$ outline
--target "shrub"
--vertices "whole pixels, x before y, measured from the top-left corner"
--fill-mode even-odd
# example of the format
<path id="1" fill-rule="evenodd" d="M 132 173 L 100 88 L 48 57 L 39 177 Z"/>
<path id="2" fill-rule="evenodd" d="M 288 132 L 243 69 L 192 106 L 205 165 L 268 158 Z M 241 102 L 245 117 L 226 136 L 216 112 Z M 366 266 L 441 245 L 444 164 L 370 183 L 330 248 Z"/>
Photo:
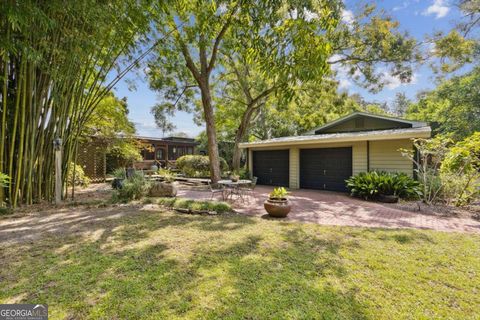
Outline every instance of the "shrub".
<path id="1" fill-rule="evenodd" d="M 126 177 L 126 170 L 123 168 L 118 168 L 113 171 L 113 176 L 118 179 L 125 179 Z"/>
<path id="2" fill-rule="evenodd" d="M 237 171 L 234 173 L 238 175 L 240 179 L 250 179 L 251 177 L 249 170 L 246 168 L 242 168 Z"/>
<path id="3" fill-rule="evenodd" d="M 353 196 L 357 196 L 369 200 L 373 200 L 379 195 L 393 195 L 402 198 L 418 198 L 421 194 L 420 183 L 403 173 L 393 173 L 372 171 L 374 172 L 363 172 L 351 177 L 347 181 L 347 186 Z"/>
<path id="4" fill-rule="evenodd" d="M 196 155 L 186 155 L 181 157 L 176 160 L 176 167 L 184 174 L 189 177 L 206 177 L 210 176 L 210 166 L 209 168 L 210 162 L 208 156 Z M 228 165 L 223 158 L 219 158 L 220 160 L 220 168 L 222 172 L 228 170 Z"/>
<path id="5" fill-rule="evenodd" d="M 125 203 L 134 200 L 138 200 L 142 198 L 147 194 L 149 190 L 150 184 L 145 178 L 142 172 L 138 171 L 134 171 L 136 172 L 130 177 L 124 180 L 122 187 L 114 192 L 112 199 L 115 202 L 123 202 Z"/>
<path id="6" fill-rule="evenodd" d="M 8 188 L 10 184 L 10 178 L 9 176 L 5 174 L 0 172 L 0 187 L 3 187 Z"/>
<path id="7" fill-rule="evenodd" d="M 173 172 L 168 169 L 166 169 L 160 168 L 157 173 L 162 177 L 165 182 L 174 182 L 175 180 L 175 176 L 176 176 Z"/>
<path id="8" fill-rule="evenodd" d="M 415 164 L 417 176 L 422 188 L 422 199 L 425 204 L 432 204 L 442 199 L 442 194 L 443 184 L 438 173 L 440 166 L 446 155 L 449 147 L 453 142 L 452 140 L 441 136 L 438 136 L 432 139 L 413 139 L 413 146 L 417 151 L 416 153 L 411 150 L 401 149 L 402 155 L 410 160 Z"/>
<path id="9" fill-rule="evenodd" d="M 448 204 L 452 203 L 458 206 L 466 205 L 480 195 L 480 133 L 477 132 L 462 141 L 456 143 L 447 137 L 439 136 L 432 139 L 414 139 L 414 145 L 418 152 L 416 156 L 410 151 L 406 150 L 402 150 L 403 155 L 407 157 L 415 163 L 417 168 L 417 174 L 422 186 L 423 201 L 428 204 L 432 204 L 438 202 L 442 202 Z"/>
<path id="10" fill-rule="evenodd" d="M 68 186 L 74 186 L 72 185 L 86 187 L 90 184 L 90 177 L 86 176 L 84 171 L 81 165 L 71 162 L 68 168 L 68 172 L 67 179 Z"/>
<path id="11" fill-rule="evenodd" d="M 440 174 L 441 178 L 444 183 L 443 193 L 448 203 L 452 202 L 457 206 L 466 205 L 480 195 L 480 132 L 476 132 L 471 136 L 457 143 L 449 149 L 440 168 Z"/>
<path id="12" fill-rule="evenodd" d="M 189 199 L 169 198 L 160 198 L 157 203 L 166 207 L 177 209 L 183 209 L 195 211 L 214 211 L 220 214 L 222 213 L 231 212 L 232 210 L 231 206 L 228 203 L 216 201 L 201 201 Z"/>

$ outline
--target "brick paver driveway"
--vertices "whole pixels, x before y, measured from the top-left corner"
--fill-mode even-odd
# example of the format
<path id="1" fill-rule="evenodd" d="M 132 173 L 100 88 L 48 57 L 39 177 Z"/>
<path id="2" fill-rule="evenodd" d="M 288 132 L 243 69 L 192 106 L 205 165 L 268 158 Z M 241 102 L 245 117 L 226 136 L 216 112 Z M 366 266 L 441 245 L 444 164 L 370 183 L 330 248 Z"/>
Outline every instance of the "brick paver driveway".
<path id="1" fill-rule="evenodd" d="M 353 198 L 341 193 L 311 190 L 294 190 L 290 197 L 292 204 L 292 210 L 286 220 L 310 222 L 327 225 L 374 227 L 391 228 L 409 228 L 430 229 L 442 231 L 474 232 L 480 234 L 480 222 L 472 219 L 449 217 L 442 217 L 414 212 L 399 210 L 380 203 L 369 202 Z M 266 213 L 263 207 L 263 203 L 273 188 L 264 186 L 257 186 L 254 195 L 246 197 L 244 201 L 237 199 L 232 204 L 236 211 L 244 214 L 264 217 Z M 180 190 L 178 196 L 197 199 L 209 199 L 211 196 L 210 192 L 204 191 Z"/>

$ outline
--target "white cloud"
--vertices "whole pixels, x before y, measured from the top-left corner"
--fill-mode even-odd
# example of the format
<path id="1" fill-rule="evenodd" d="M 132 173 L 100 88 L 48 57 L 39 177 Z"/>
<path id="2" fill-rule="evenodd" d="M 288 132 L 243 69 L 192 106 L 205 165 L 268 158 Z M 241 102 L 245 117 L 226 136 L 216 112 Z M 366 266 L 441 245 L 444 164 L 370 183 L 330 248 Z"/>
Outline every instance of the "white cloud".
<path id="1" fill-rule="evenodd" d="M 409 3 L 408 1 L 404 1 L 401 5 L 393 7 L 394 8 L 391 10 L 396 11 L 402 10 L 408 7 Z"/>
<path id="2" fill-rule="evenodd" d="M 392 76 L 389 72 L 384 71 L 382 74 L 382 81 L 386 82 L 386 87 L 391 90 L 398 88 L 398 87 L 407 85 L 416 84 L 418 76 L 414 73 L 412 76 L 411 81 L 407 83 L 402 83 L 400 79 L 396 76 Z"/>
<path id="3" fill-rule="evenodd" d="M 338 89 L 347 89 L 351 87 L 352 86 L 352 82 L 348 79 L 345 77 L 339 77 L 338 81 L 339 81 Z"/>
<path id="4" fill-rule="evenodd" d="M 347 90 L 348 89 L 353 85 L 353 83 L 350 79 L 349 73 L 349 69 L 347 67 L 343 66 L 340 64 L 335 64 L 331 65 L 332 70 L 336 73 L 336 77 L 335 77 L 339 84 L 339 89 Z M 333 54 L 328 60 L 329 62 L 333 62 L 338 60 L 342 58 L 342 56 L 337 54 Z"/>
<path id="5" fill-rule="evenodd" d="M 428 7 L 422 14 L 425 15 L 436 15 L 436 19 L 438 19 L 446 16 L 450 10 L 450 9 L 447 4 L 444 0 L 434 0 L 433 4 Z"/>
<path id="6" fill-rule="evenodd" d="M 344 23 L 348 24 L 352 24 L 354 21 L 354 16 L 353 12 L 349 10 L 343 9 L 342 11 L 342 15 L 341 19 Z"/>

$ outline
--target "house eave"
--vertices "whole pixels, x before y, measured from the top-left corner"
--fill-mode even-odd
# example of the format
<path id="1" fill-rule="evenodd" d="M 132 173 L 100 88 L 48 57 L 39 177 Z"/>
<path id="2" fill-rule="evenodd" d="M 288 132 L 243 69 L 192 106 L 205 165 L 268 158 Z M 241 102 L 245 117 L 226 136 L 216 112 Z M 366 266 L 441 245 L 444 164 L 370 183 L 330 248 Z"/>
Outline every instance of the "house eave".
<path id="1" fill-rule="evenodd" d="M 421 138 L 430 138 L 431 134 L 431 128 L 427 126 L 426 127 L 402 129 L 395 129 L 372 131 L 367 131 L 348 133 L 320 134 L 316 135 L 298 136 L 280 138 L 239 144 L 240 149 L 241 148 L 281 147 L 283 146 L 317 144 L 340 142 L 367 141 L 406 139 Z"/>
<path id="2" fill-rule="evenodd" d="M 386 116 L 375 114 L 364 112 L 360 112 L 358 111 L 339 118 L 314 129 L 308 132 L 310 134 L 321 134 L 317 132 L 333 127 L 340 124 L 353 118 L 360 116 L 368 117 L 372 118 L 379 119 L 401 123 L 408 124 L 415 128 L 428 126 L 427 122 L 408 120 L 390 116 Z"/>

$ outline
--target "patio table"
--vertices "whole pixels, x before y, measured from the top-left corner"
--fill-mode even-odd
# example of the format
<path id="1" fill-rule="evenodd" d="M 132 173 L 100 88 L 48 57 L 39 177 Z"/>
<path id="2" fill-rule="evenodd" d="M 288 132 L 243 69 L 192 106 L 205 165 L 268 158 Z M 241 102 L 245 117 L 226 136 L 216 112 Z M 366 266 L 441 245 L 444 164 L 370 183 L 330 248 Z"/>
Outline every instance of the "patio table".
<path id="1" fill-rule="evenodd" d="M 253 182 L 251 180 L 243 179 L 241 180 L 236 181 L 228 180 L 220 180 L 219 179 L 218 184 L 224 186 L 229 192 L 226 197 L 228 200 L 228 196 L 236 194 L 237 195 L 243 200 L 243 196 L 240 191 L 240 187 L 246 185 L 250 184 Z"/>

